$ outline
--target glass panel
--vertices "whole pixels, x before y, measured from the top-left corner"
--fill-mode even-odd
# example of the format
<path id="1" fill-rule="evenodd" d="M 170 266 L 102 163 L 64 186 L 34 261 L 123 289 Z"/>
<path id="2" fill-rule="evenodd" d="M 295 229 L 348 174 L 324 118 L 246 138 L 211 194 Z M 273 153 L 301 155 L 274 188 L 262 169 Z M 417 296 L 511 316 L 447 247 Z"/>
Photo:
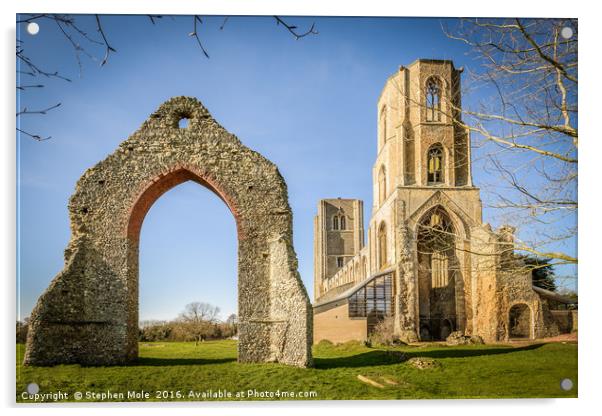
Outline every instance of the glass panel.
<path id="1" fill-rule="evenodd" d="M 378 320 L 392 313 L 392 273 L 387 275 L 378 277 L 353 294 L 349 296 L 348 300 L 349 304 L 349 316 L 354 317 L 371 317 L 371 322 L 375 323 L 374 319 Z"/>

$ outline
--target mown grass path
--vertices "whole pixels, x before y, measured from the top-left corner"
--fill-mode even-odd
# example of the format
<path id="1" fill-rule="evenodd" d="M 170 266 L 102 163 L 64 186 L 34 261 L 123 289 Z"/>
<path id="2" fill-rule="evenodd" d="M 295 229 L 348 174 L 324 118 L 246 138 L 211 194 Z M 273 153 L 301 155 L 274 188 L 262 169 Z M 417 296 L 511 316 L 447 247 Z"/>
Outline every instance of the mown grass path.
<path id="1" fill-rule="evenodd" d="M 76 391 L 83 394 L 81 401 L 91 400 L 86 394 L 105 395 L 104 401 L 175 400 L 224 400 L 223 395 L 230 391 L 230 400 L 291 400 L 460 398 L 577 397 L 577 343 L 554 343 L 515 347 L 504 345 L 482 345 L 450 347 L 440 345 L 410 346 L 391 348 L 369 348 L 357 343 L 337 345 L 322 343 L 314 347 L 315 367 L 307 369 L 295 368 L 277 364 L 240 364 L 236 362 L 236 341 L 209 341 L 196 346 L 192 343 L 141 343 L 139 362 L 129 366 L 103 367 L 82 367 L 78 365 L 63 365 L 52 367 L 22 367 L 23 345 L 17 345 L 17 402 L 32 402 L 22 396 L 28 383 L 35 382 L 41 387 L 39 393 L 69 392 L 68 401 L 75 401 L 73 396 Z M 418 369 L 406 360 L 400 360 L 400 351 L 408 358 L 417 357 L 434 360 L 436 365 L 430 368 Z M 565 391 L 559 387 L 563 378 L 570 378 L 573 382 L 573 390 Z M 148 392 L 149 398 L 140 398 L 140 391 Z M 139 392 L 138 396 L 128 398 L 128 392 Z M 366 378 L 377 383 L 364 382 Z"/>

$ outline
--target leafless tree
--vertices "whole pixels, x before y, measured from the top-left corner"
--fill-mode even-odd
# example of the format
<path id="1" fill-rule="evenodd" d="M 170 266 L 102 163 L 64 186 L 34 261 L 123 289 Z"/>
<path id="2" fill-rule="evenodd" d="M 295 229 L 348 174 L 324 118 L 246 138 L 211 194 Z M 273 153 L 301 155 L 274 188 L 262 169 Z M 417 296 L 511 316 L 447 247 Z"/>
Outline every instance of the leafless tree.
<path id="1" fill-rule="evenodd" d="M 230 314 L 226 320 L 226 323 L 232 325 L 236 325 L 238 322 L 238 316 L 235 314 Z"/>
<path id="2" fill-rule="evenodd" d="M 216 321 L 220 311 L 220 308 L 212 305 L 208 303 L 200 302 L 193 302 L 186 305 L 184 312 L 182 312 L 180 316 L 184 321 L 191 322 L 214 322 Z"/>
<path id="3" fill-rule="evenodd" d="M 193 302 L 186 305 L 184 310 L 180 315 L 179 320 L 185 324 L 187 329 L 195 340 L 195 344 L 205 339 L 213 330 L 219 314 L 220 308 L 204 302 Z"/>
<path id="4" fill-rule="evenodd" d="M 237 333 L 238 325 L 238 317 L 236 314 L 232 314 L 226 319 L 226 323 L 233 335 Z"/>
<path id="5" fill-rule="evenodd" d="M 578 28 L 576 19 L 461 19 L 456 26 L 443 28 L 447 36 L 469 45 L 476 70 L 468 69 L 468 76 L 463 88 L 464 106 L 451 99 L 454 122 L 472 132 L 473 146 L 478 148 L 482 159 L 477 161 L 492 179 L 481 186 L 487 194 L 486 200 L 489 206 L 497 210 L 500 220 L 519 228 L 521 238 L 514 242 L 515 249 L 553 261 L 549 264 L 576 264 L 578 260 L 571 249 L 561 250 L 552 248 L 574 243 L 576 235 L 578 143 L 577 102 L 578 72 Z"/>
<path id="6" fill-rule="evenodd" d="M 83 70 L 82 55 L 96 62 L 100 62 L 100 66 L 104 66 L 109 60 L 111 53 L 118 53 L 109 41 L 109 37 L 105 32 L 100 15 L 94 15 L 94 35 L 89 34 L 86 25 L 82 22 L 83 16 L 67 14 L 30 14 L 17 21 L 17 25 L 25 25 L 38 21 L 49 21 L 54 25 L 68 44 L 73 48 L 80 78 Z M 16 88 L 21 91 L 44 88 L 44 83 L 40 79 L 57 79 L 72 83 L 70 78 L 56 71 L 46 69 L 41 65 L 34 61 L 27 55 L 25 41 L 17 40 L 16 51 L 16 56 L 20 70 Z M 300 31 L 296 25 L 290 24 L 278 16 L 273 16 L 276 25 L 281 26 L 291 34 L 296 40 L 311 35 L 317 35 L 318 33 L 313 22 L 308 30 Z M 192 23 L 192 31 L 188 34 L 195 40 L 204 56 L 209 59 L 209 54 L 200 37 L 198 30 L 200 25 L 204 23 L 202 16 L 198 15 L 190 16 Z M 17 120 L 26 115 L 44 115 L 48 112 L 61 106 L 60 101 L 43 109 L 34 109 L 22 108 L 17 111 Z M 43 136 L 39 134 L 26 131 L 17 126 L 17 131 L 35 140 L 40 141 L 48 140 L 52 136 Z M 158 20 L 163 19 L 165 15 L 146 15 L 152 25 L 156 25 Z M 223 30 L 229 18 L 225 17 L 219 29 Z M 96 54 L 98 47 L 102 52 L 102 58 L 98 58 Z M 21 80 L 29 77 L 33 82 Z"/>
<path id="7" fill-rule="evenodd" d="M 465 250 L 460 237 L 447 221 L 420 223 L 418 253 L 427 257 L 464 250 L 476 255 L 496 257 L 501 253 L 503 267 L 508 271 L 537 273 L 536 268 L 576 264 L 578 259 L 573 248 L 576 243 L 578 142 L 577 105 L 578 67 L 577 59 L 578 29 L 576 19 L 458 19 L 450 27 L 443 26 L 444 33 L 450 38 L 468 45 L 472 62 L 464 70 L 463 85 L 448 85 L 440 94 L 448 106 L 429 104 L 428 98 L 420 99 L 429 92 L 406 96 L 412 106 L 420 107 L 434 120 L 442 118 L 438 113 L 451 120 L 459 129 L 471 132 L 473 170 L 481 170 L 478 186 L 483 190 L 485 205 L 498 223 L 512 226 L 502 228 L 497 251 L 478 251 L 475 244 Z M 575 276 L 556 276 L 556 282 L 563 286 L 562 279 L 575 279 Z M 459 166 L 449 166 L 454 169 L 465 164 L 465 159 L 455 158 Z M 404 96 L 403 85 L 393 84 Z M 418 93 L 423 85 L 411 85 Z M 445 219 L 443 213 L 429 219 Z M 485 261 L 493 268 L 500 263 Z M 460 265 L 448 262 L 451 270 Z M 528 257 L 530 262 L 520 261 Z"/>

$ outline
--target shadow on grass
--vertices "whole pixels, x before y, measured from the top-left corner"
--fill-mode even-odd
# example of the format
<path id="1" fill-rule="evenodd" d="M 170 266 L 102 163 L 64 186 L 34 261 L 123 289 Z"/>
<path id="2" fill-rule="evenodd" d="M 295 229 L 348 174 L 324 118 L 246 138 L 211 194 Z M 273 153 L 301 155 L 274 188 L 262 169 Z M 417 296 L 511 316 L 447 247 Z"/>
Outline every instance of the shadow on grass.
<path id="1" fill-rule="evenodd" d="M 345 357 L 327 358 L 314 358 L 315 368 L 320 369 L 345 368 L 353 368 L 369 366 L 376 366 L 398 364 L 402 362 L 393 354 L 388 353 L 384 350 L 376 350 Z M 515 348 L 510 347 L 494 348 L 468 348 L 464 349 L 450 348 L 443 348 L 431 350 L 418 349 L 409 351 L 402 351 L 407 359 L 415 357 L 423 357 L 436 359 L 449 358 L 459 358 L 505 354 L 523 351 L 534 350 L 546 344 L 533 344 L 527 346 Z"/>
<path id="2" fill-rule="evenodd" d="M 537 349 L 545 345 L 544 343 L 539 343 L 537 344 L 533 344 L 521 347 L 510 347 L 488 348 L 465 348 L 467 349 L 446 348 L 424 351 L 418 351 L 420 350 L 406 352 L 408 358 L 416 357 L 441 358 L 459 358 L 479 356 L 497 355 L 523 351 L 527 351 Z"/>
<path id="3" fill-rule="evenodd" d="M 202 365 L 221 364 L 225 363 L 236 362 L 237 358 L 217 358 L 213 359 L 207 358 L 165 358 L 143 357 L 138 359 L 132 364 L 136 366 L 169 366 L 192 365 Z"/>

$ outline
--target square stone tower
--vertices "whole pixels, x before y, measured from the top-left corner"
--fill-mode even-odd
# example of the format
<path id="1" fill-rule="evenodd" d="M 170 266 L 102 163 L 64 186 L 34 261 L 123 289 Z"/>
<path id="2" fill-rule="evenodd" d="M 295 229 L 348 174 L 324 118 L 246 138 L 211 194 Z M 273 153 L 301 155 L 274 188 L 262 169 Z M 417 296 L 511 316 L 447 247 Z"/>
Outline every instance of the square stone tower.
<path id="1" fill-rule="evenodd" d="M 461 99 L 460 88 L 460 75 L 463 69 L 456 69 L 451 61 L 419 59 L 407 67 L 400 67 L 398 72 L 389 77 L 382 91 L 377 104 L 378 123 L 377 140 L 377 156 L 373 170 L 374 186 L 374 206 L 378 207 L 384 198 L 397 186 L 430 186 L 461 187 L 472 186 L 469 139 L 468 131 L 453 120 L 460 120 Z M 429 165 L 429 153 L 435 146 L 439 152 L 440 166 Z M 380 182 L 384 179 L 388 179 L 384 188 Z"/>
<path id="2" fill-rule="evenodd" d="M 361 221 L 352 224 L 347 218 L 347 231 L 339 230 L 339 211 L 351 212 L 355 219 L 363 217 L 361 201 L 349 199 L 321 200 L 315 223 L 315 275 L 314 340 L 329 339 L 341 342 L 350 339 L 366 339 L 378 320 L 388 316 L 393 317 L 395 334 L 407 342 L 418 340 L 444 340 L 452 332 L 479 335 L 489 342 L 509 337 L 510 309 L 518 302 L 522 311 L 531 311 L 531 336 L 541 332 L 543 311 L 538 295 L 531 289 L 530 275 L 523 273 L 519 275 L 501 265 L 500 254 L 512 239 L 507 232 L 494 232 L 490 226 L 482 223 L 482 207 L 479 190 L 472 182 L 469 132 L 462 120 L 460 81 L 462 70 L 448 60 L 420 59 L 405 67 L 401 66 L 385 83 L 376 105 L 377 127 L 377 156 L 372 170 L 373 202 L 367 233 L 367 244 L 363 246 Z"/>
<path id="3" fill-rule="evenodd" d="M 318 204 L 318 213 L 314 220 L 314 299 L 320 298 L 324 291 L 322 283 L 325 279 L 330 278 L 345 266 L 347 262 L 360 252 L 364 245 L 363 202 L 357 199 L 321 199 Z"/>

